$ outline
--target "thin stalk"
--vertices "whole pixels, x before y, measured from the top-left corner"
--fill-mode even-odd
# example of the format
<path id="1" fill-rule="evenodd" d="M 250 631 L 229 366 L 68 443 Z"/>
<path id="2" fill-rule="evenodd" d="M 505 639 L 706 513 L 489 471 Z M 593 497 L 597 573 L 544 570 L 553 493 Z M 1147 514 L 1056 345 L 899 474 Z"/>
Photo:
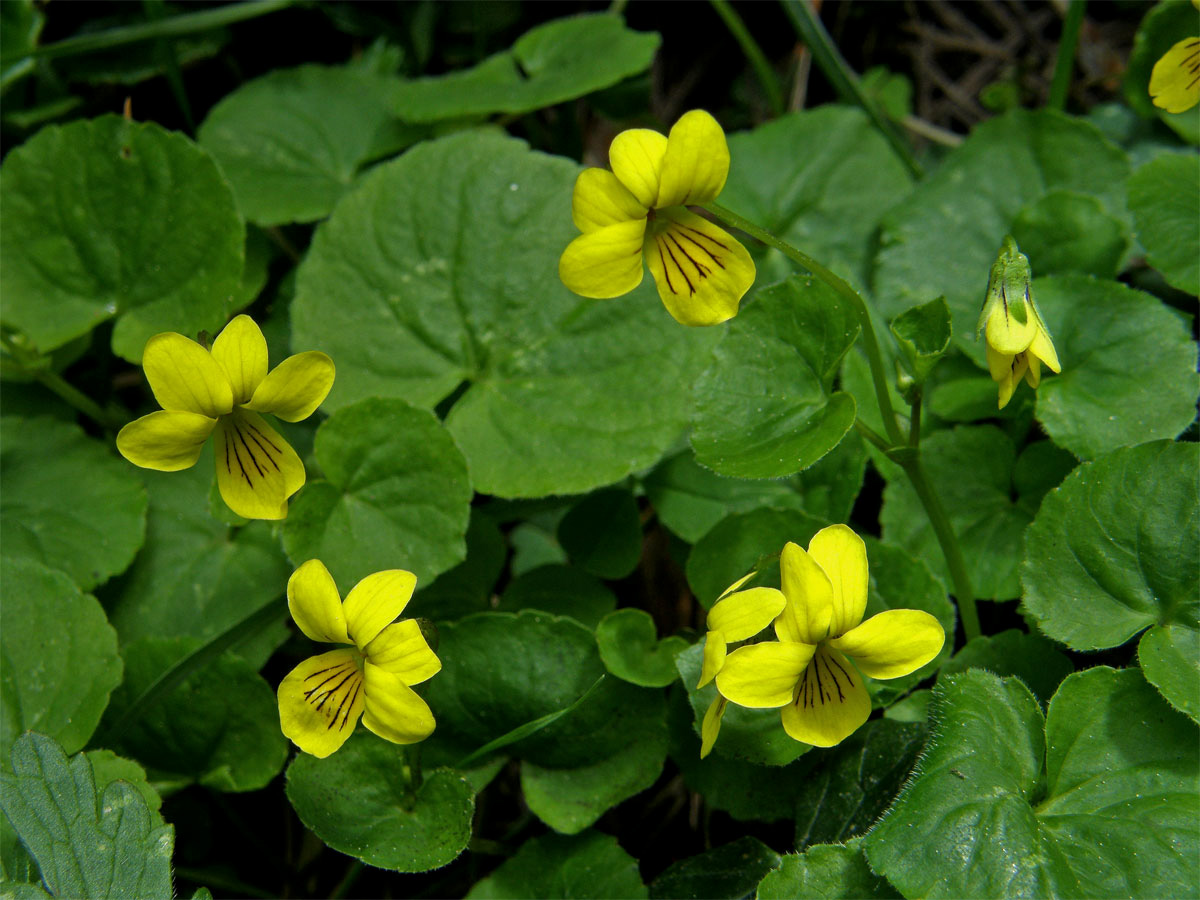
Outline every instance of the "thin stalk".
<path id="1" fill-rule="evenodd" d="M 334 888 L 330 895 L 330 900 L 339 900 L 348 896 L 350 890 L 365 868 L 364 863 L 358 859 L 354 859 L 348 867 L 343 877 Z"/>
<path id="2" fill-rule="evenodd" d="M 960 146 L 964 140 L 962 136 L 909 114 L 900 123 L 908 130 L 935 143 L 952 148 Z"/>
<path id="3" fill-rule="evenodd" d="M 1086 6 L 1086 0 L 1070 0 L 1063 26 L 1052 83 L 1046 107 L 1058 111 L 1064 110 L 1072 75 L 1080 30 Z"/>
<path id="4" fill-rule="evenodd" d="M 182 113 L 189 132 L 194 134 L 196 129 L 190 103 L 188 99 L 177 52 L 174 43 L 167 39 L 159 39 L 156 44 L 156 52 L 164 64 L 166 77 L 171 90 Z M 161 22 L 167 19 L 164 0 L 143 0 L 143 7 L 148 19 L 154 22 Z"/>
<path id="5" fill-rule="evenodd" d="M 919 447 L 921 432 L 921 421 L 923 392 L 918 388 L 915 398 L 910 406 L 909 446 L 915 449 Z"/>
<path id="6" fill-rule="evenodd" d="M 854 424 L 855 428 L 861 435 L 885 454 L 893 447 L 884 437 L 880 435 L 860 418 L 856 418 Z"/>
<path id="7" fill-rule="evenodd" d="M 124 423 L 115 421 L 100 405 L 68 382 L 59 374 L 47 368 L 38 368 L 30 364 L 42 357 L 17 345 L 7 335 L 0 335 L 0 341 L 19 366 L 29 375 L 78 411 L 105 429 L 111 431 L 117 431 Z"/>
<path id="8" fill-rule="evenodd" d="M 837 93 L 844 101 L 856 103 L 864 110 L 898 156 L 915 178 L 921 178 L 924 173 L 903 136 L 883 114 L 876 103 L 863 91 L 857 75 L 843 58 L 808 0 L 780 0 L 799 35 L 811 51 L 814 60 L 831 83 Z"/>
<path id="9" fill-rule="evenodd" d="M 760 47 L 728 0 L 710 0 L 711 4 L 737 42 L 754 69 L 757 77 L 765 93 L 773 116 L 778 117 L 784 113 L 784 102 L 778 79 L 774 70 Z"/>
<path id="10" fill-rule="evenodd" d="M 421 763 L 421 748 L 419 742 L 414 744 L 405 745 L 404 749 L 409 775 L 410 786 L 414 797 L 421 787 L 423 782 Z"/>
<path id="11" fill-rule="evenodd" d="M 926 477 L 919 456 L 900 462 L 927 514 L 949 569 L 954 592 L 967 641 L 979 636 L 981 632 L 974 594 L 957 538 L 938 496 Z"/>
<path id="12" fill-rule="evenodd" d="M 291 6 L 294 0 L 252 0 L 175 16 L 166 19 L 110 29 L 92 34 L 81 35 L 34 48 L 27 52 L 0 57 L 0 64 L 7 66 L 12 62 L 27 57 L 50 59 L 101 51 L 149 40 L 175 37 L 214 29 L 274 12 Z"/>
<path id="13" fill-rule="evenodd" d="M 905 444 L 906 439 L 898 424 L 888 388 L 887 374 L 869 310 L 864 299 L 850 285 L 812 258 L 737 214 L 715 203 L 709 203 L 705 207 L 725 223 L 780 251 L 799 266 L 819 278 L 852 304 L 859 317 L 873 382 L 885 429 L 893 446 Z"/>

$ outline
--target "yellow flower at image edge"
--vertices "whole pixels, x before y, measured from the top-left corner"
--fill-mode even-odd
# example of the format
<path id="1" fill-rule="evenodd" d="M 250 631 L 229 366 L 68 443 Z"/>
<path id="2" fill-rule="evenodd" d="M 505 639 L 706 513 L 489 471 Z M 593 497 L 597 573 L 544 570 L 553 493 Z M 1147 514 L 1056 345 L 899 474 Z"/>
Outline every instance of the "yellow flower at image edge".
<path id="1" fill-rule="evenodd" d="M 297 454 L 258 413 L 269 413 L 291 423 L 309 417 L 329 394 L 334 378 L 334 364 L 326 354 L 312 350 L 289 357 L 268 373 L 268 349 L 260 328 L 246 315 L 235 317 L 213 342 L 211 350 L 173 331 L 159 334 L 148 340 L 143 356 L 144 373 L 162 410 L 137 419 L 122 428 L 116 440 L 119 452 L 137 466 L 162 471 L 177 471 L 194 466 L 211 432 L 218 431 L 215 457 L 218 485 L 222 498 L 235 513 L 249 519 L 281 519 L 287 516 L 288 498 L 305 484 L 305 470 Z"/>
<path id="2" fill-rule="evenodd" d="M 718 691 L 730 701 L 749 708 L 780 708 L 783 727 L 792 738 L 821 748 L 837 745 L 866 722 L 871 710 L 871 700 L 861 676 L 883 679 L 905 676 L 936 657 L 945 642 L 944 629 L 934 617 L 920 610 L 892 609 L 862 621 L 867 602 L 868 572 L 865 543 L 846 525 L 834 525 L 817 532 L 806 551 L 793 543 L 786 544 L 780 559 L 782 591 L 787 604 L 775 621 L 777 640 L 744 646 L 729 654 L 716 677 Z"/>
<path id="3" fill-rule="evenodd" d="M 429 647 L 416 620 L 395 621 L 410 600 L 417 580 L 412 573 L 398 569 L 379 572 L 361 579 L 342 602 L 330 573 L 318 559 L 301 564 L 289 580 L 287 591 L 289 609 L 301 632 L 314 641 L 352 645 L 306 659 L 285 677 L 277 688 L 281 731 L 304 752 L 323 758 L 336 751 L 352 734 L 360 717 L 368 730 L 393 743 L 412 744 L 432 734 L 436 723 L 428 705 L 411 687 L 428 679 L 441 670 L 441 662 Z"/>
<path id="4" fill-rule="evenodd" d="M 1148 90 L 1154 104 L 1169 113 L 1178 114 L 1186 111 L 1200 103 L 1200 37 L 1190 37 L 1176 43 L 1158 60 L 1153 68 Z"/>
<path id="5" fill-rule="evenodd" d="M 715 200 L 723 188 L 729 171 L 730 158 L 724 132 L 712 116 L 701 110 L 692 110 L 679 119 L 667 137 L 648 129 L 630 129 L 619 134 L 610 145 L 611 171 L 591 167 L 579 175 L 574 190 L 571 216 L 583 235 L 572 241 L 560 258 L 559 271 L 563 283 L 575 293 L 592 298 L 613 298 L 629 292 L 643 281 L 643 259 L 656 282 L 660 297 L 673 318 L 685 325 L 713 325 L 731 318 L 755 277 L 755 266 L 746 249 L 727 232 L 686 208 Z"/>

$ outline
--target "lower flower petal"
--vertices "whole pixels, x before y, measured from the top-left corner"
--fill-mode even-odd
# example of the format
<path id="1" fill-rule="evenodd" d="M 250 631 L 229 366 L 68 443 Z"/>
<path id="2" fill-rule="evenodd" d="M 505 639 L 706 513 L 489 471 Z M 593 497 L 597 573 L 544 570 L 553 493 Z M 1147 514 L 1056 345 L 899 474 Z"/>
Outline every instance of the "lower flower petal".
<path id="1" fill-rule="evenodd" d="M 293 449 L 256 413 L 239 409 L 219 420 L 217 441 L 215 450 L 218 487 L 225 502 L 237 515 L 252 519 L 281 519 L 287 516 L 287 499 L 305 483 L 305 472 L 303 464 Z"/>
<path id="2" fill-rule="evenodd" d="M 1152 71 L 1148 90 L 1154 104 L 1170 113 L 1181 113 L 1200 103 L 1200 79 L 1197 79 L 1196 66 L 1197 55 L 1200 51 L 1200 37 L 1188 37 L 1174 44 L 1155 64 Z"/>
<path id="3" fill-rule="evenodd" d="M 333 361 L 324 353 L 317 351 L 307 351 L 287 358 L 261 380 L 245 408 L 274 415 L 287 422 L 297 422 L 310 416 L 326 398 L 334 382 L 335 370 Z"/>
<path id="4" fill-rule="evenodd" d="M 197 461 L 205 442 L 218 421 L 196 413 L 180 411 L 157 411 L 127 424 L 120 431 L 116 440 L 117 449 L 130 462 L 140 467 L 161 471 L 177 471 L 189 468 Z"/>
<path id="5" fill-rule="evenodd" d="M 646 262 L 657 284 L 659 295 L 671 315 L 682 324 L 696 326 L 719 324 L 736 315 L 740 301 L 754 281 L 756 270 L 752 259 L 741 243 L 718 226 L 680 207 L 659 211 L 659 218 L 668 221 L 667 227 L 647 231 L 644 248 Z"/>
<path id="6" fill-rule="evenodd" d="M 320 560 L 313 559 L 307 561 L 297 568 L 289 579 L 286 592 L 289 609 L 294 620 L 305 635 L 316 642 L 350 643 L 341 601 L 336 584 L 328 570 Z"/>
<path id="7" fill-rule="evenodd" d="M 845 634 L 827 642 L 829 646 L 851 657 L 861 673 L 869 678 L 890 679 L 907 675 L 936 657 L 945 642 L 944 629 L 935 617 L 923 611 L 907 609 L 895 609 L 879 613 Z"/>
<path id="8" fill-rule="evenodd" d="M 769 625 L 786 607 L 786 599 L 781 591 L 771 588 L 753 588 L 731 594 L 718 601 L 708 613 L 707 624 L 709 630 L 723 632 L 725 642 L 743 641 L 757 634 Z"/>
<path id="9" fill-rule="evenodd" d="M 725 636 L 718 630 L 708 630 L 703 651 L 701 675 L 696 687 L 698 689 L 703 687 L 715 678 L 725 662 L 727 654 L 727 642 Z"/>
<path id="10" fill-rule="evenodd" d="M 831 747 L 841 742 L 867 721 L 871 710 L 871 700 L 860 676 L 842 654 L 822 645 L 816 652 L 795 687 L 794 695 L 781 712 L 782 723 L 786 732 L 797 741 L 820 747 Z"/>
<path id="11" fill-rule="evenodd" d="M 774 708 L 784 706 L 791 701 L 797 681 L 812 657 L 815 649 L 813 645 L 795 642 L 765 642 L 739 648 L 728 656 L 716 679 L 719 692 L 731 701 L 748 708 Z"/>
<path id="12" fill-rule="evenodd" d="M 364 648 L 391 623 L 398 617 L 411 599 L 417 580 L 413 573 L 403 570 L 384 570 L 365 577 L 354 586 L 346 597 L 344 607 L 349 633 L 360 648 Z"/>
<path id="13" fill-rule="evenodd" d="M 351 649 L 338 649 L 307 659 L 292 670 L 280 683 L 277 694 L 282 732 L 302 750 L 320 758 L 327 757 L 341 746 L 353 732 L 364 707 L 364 680 Z"/>
<path id="14" fill-rule="evenodd" d="M 704 759 L 710 752 L 718 736 L 724 712 L 728 701 L 723 697 L 718 695 L 709 706 L 702 721 L 701 733 L 702 743 L 699 758 Z"/>
<path id="15" fill-rule="evenodd" d="M 1023 296 L 1010 303 L 1005 301 L 995 303 L 987 319 L 985 335 L 987 344 L 998 352 L 1005 354 L 1015 354 L 1025 351 L 1032 342 L 1038 331 L 1038 325 L 1031 306 Z M 1023 321 L 1017 318 L 1018 313 L 1023 317 Z"/>
<path id="16" fill-rule="evenodd" d="M 567 247 L 559 260 L 559 275 L 564 285 L 575 293 L 589 298 L 608 299 L 624 295 L 638 286 L 643 278 L 642 247 L 646 224 L 645 218 L 607 226 L 577 237 Z"/>
<path id="17" fill-rule="evenodd" d="M 429 736 L 435 728 L 435 720 L 426 702 L 397 676 L 367 662 L 365 668 L 366 704 L 362 724 L 380 737 L 398 744 L 409 744 L 418 742 Z"/>
<path id="18" fill-rule="evenodd" d="M 441 670 L 442 664 L 427 642 L 416 620 L 405 620 L 387 626 L 365 647 L 364 652 L 370 663 L 397 676 L 408 686 L 423 682 Z"/>

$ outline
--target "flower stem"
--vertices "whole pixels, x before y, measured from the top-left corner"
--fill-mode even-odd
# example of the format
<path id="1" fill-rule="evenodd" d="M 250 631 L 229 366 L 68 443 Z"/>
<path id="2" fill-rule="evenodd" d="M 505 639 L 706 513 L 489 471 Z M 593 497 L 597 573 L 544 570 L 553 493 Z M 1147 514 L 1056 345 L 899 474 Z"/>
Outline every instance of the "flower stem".
<path id="1" fill-rule="evenodd" d="M 735 213 L 715 203 L 709 203 L 704 207 L 727 224 L 782 252 L 798 265 L 823 281 L 850 303 L 858 314 L 873 382 L 885 430 L 893 445 L 901 445 L 907 442 L 898 424 L 889 391 L 886 371 L 870 313 L 865 301 L 849 284 L 807 255 Z"/>
<path id="2" fill-rule="evenodd" d="M 751 64 L 764 91 L 773 116 L 778 117 L 784 113 L 784 102 L 778 79 L 764 53 L 747 28 L 742 19 L 727 0 L 710 0 L 711 5 L 721 18 Z"/>
<path id="3" fill-rule="evenodd" d="M 419 743 L 404 745 L 405 758 L 407 766 L 411 793 L 415 797 L 422 785 L 423 781 L 421 765 L 421 747 Z"/>
<path id="4" fill-rule="evenodd" d="M 1061 111 L 1065 108 L 1073 68 L 1080 30 L 1086 5 L 1086 0 L 1070 0 L 1060 38 L 1055 68 L 1046 108 Z"/>
<path id="5" fill-rule="evenodd" d="M 117 422 L 97 403 L 50 368 L 37 365 L 38 361 L 44 359 L 32 351 L 20 346 L 6 335 L 0 335 L 0 342 L 22 370 L 71 406 L 107 430 L 114 431 L 119 429 L 123 423 Z"/>

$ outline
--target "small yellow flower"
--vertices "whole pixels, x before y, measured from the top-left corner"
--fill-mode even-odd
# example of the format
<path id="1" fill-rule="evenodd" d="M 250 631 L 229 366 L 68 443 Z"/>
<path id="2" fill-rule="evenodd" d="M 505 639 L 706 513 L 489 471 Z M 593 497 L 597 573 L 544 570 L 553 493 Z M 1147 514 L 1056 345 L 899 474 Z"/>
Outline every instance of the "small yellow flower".
<path id="1" fill-rule="evenodd" d="M 291 671 L 278 686 L 278 697 L 281 731 L 303 751 L 323 759 L 340 748 L 354 730 L 361 715 L 364 726 L 381 737 L 398 744 L 413 744 L 431 735 L 436 724 L 427 703 L 410 688 L 428 679 L 441 670 L 441 662 L 429 647 L 416 620 L 394 621 L 410 600 L 417 580 L 411 572 L 390 569 L 367 576 L 350 591 L 343 604 L 331 575 L 319 559 L 304 562 L 288 580 L 287 597 L 292 617 L 305 635 L 315 641 L 353 645 L 307 659 Z"/>
<path id="2" fill-rule="evenodd" d="M 998 257 L 991 270 L 987 293 L 977 327 L 977 333 L 985 330 L 987 361 L 992 378 L 999 384 L 998 408 L 1003 409 L 1007 405 L 1023 376 L 1034 390 L 1039 386 L 1043 364 L 1056 374 L 1062 370 L 1048 330 L 1041 316 L 1031 292 L 1031 271 L 1028 259 L 1020 252 L 1012 236 L 1006 236 Z"/>
<path id="3" fill-rule="evenodd" d="M 1174 44 L 1156 63 L 1152 71 L 1149 87 L 1149 93 L 1154 104 L 1170 113 L 1183 113 L 1200 103 L 1200 37 L 1189 37 Z"/>
<path id="4" fill-rule="evenodd" d="M 835 746 L 859 728 L 869 717 L 872 702 L 861 677 L 887 679 L 905 676 L 936 657 L 946 638 L 941 624 L 927 612 L 904 609 L 888 610 L 861 622 L 867 601 L 868 573 L 865 543 L 846 525 L 832 525 L 816 533 L 806 551 L 789 541 L 779 559 L 786 606 L 774 622 L 778 640 L 745 646 L 729 654 L 716 677 L 718 691 L 730 701 L 749 708 L 780 708 L 784 730 L 795 740 L 821 747 Z"/>
<path id="5" fill-rule="evenodd" d="M 326 354 L 312 350 L 289 357 L 268 373 L 268 351 L 261 329 L 248 316 L 239 315 L 216 337 L 211 350 L 175 332 L 160 333 L 148 340 L 142 360 L 146 378 L 162 409 L 123 426 L 116 440 L 120 454 L 137 466 L 162 471 L 177 471 L 194 466 L 212 430 L 217 429 L 216 468 L 221 497 L 236 514 L 249 519 L 281 519 L 287 516 L 288 498 L 305 484 L 305 468 L 296 453 L 257 413 L 269 413 L 291 423 L 310 416 L 327 396 L 334 380 L 334 364 Z"/>
<path id="6" fill-rule="evenodd" d="M 613 298 L 629 292 L 643 281 L 643 257 L 656 282 L 660 297 L 673 318 L 685 325 L 713 325 L 731 318 L 755 277 L 755 266 L 746 249 L 727 232 L 686 208 L 713 201 L 723 189 L 731 162 L 724 132 L 712 116 L 702 110 L 692 110 L 680 118 L 667 137 L 649 129 L 627 129 L 614 139 L 610 148 L 611 171 L 591 167 L 580 174 L 574 187 L 572 218 L 583 234 L 571 242 L 560 259 L 559 272 L 563 283 L 574 292 L 590 298 Z"/>

